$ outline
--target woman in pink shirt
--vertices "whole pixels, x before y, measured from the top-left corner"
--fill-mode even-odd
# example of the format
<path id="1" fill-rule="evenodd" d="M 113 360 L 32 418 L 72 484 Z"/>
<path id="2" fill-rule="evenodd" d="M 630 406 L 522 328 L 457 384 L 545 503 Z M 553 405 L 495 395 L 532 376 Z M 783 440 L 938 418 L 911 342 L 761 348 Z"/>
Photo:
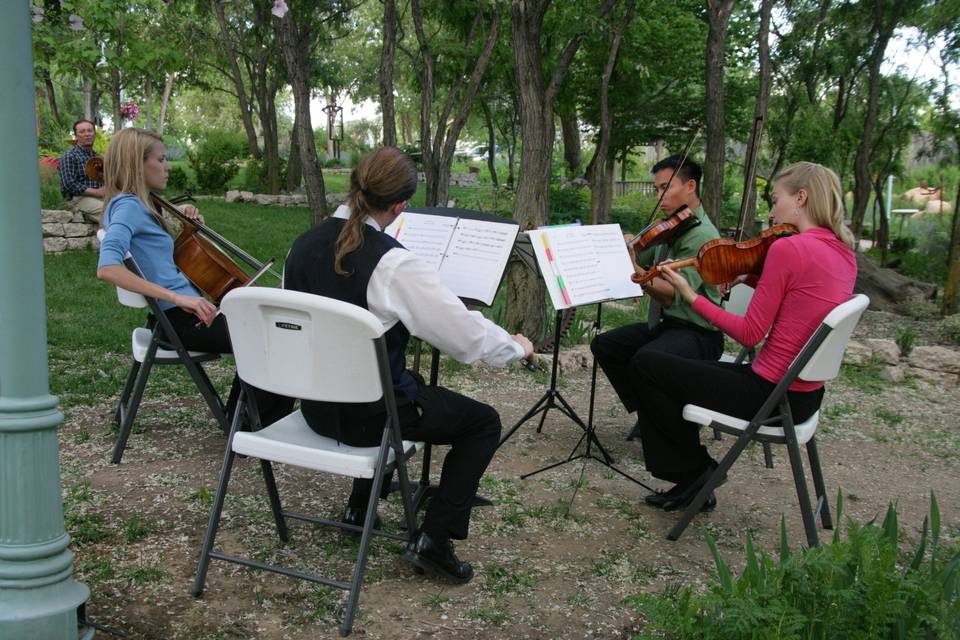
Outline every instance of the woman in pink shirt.
<path id="1" fill-rule="evenodd" d="M 773 206 L 769 214 L 771 224 L 787 223 L 795 225 L 801 233 L 777 240 L 769 249 L 760 278 L 737 278 L 756 289 L 745 316 L 735 316 L 695 293 L 681 274 L 665 266 L 661 272 L 700 315 L 741 344 L 750 347 L 764 343 L 752 365 L 689 360 L 659 352 L 646 353 L 638 361 L 636 375 L 644 383 L 640 395 L 649 418 L 641 434 L 646 466 L 651 475 L 676 484 L 671 490 L 646 496 L 647 503 L 670 511 L 687 507 L 717 465 L 699 439 L 699 427 L 682 419 L 682 406 L 691 403 L 745 419 L 752 418 L 826 315 L 852 295 L 857 272 L 852 233 L 843 225 L 844 204 L 840 181 L 833 171 L 816 163 L 802 162 L 786 167 L 774 178 Z M 795 421 L 804 421 L 818 410 L 823 394 L 823 383 L 797 380 L 789 388 L 788 397 Z M 715 509 L 717 499 L 711 494 L 703 510 Z"/>

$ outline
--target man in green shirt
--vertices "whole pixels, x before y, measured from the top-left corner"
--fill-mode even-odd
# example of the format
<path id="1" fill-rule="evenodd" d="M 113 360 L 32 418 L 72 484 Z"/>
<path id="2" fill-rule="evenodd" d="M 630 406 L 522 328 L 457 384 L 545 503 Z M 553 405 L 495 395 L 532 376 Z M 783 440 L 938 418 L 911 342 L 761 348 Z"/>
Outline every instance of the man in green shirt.
<path id="1" fill-rule="evenodd" d="M 723 334 L 692 310 L 690 306 L 666 279 L 657 277 L 642 288 L 661 308 L 660 317 L 654 321 L 631 324 L 598 335 L 590 345 L 594 355 L 626 409 L 638 412 L 637 423 L 630 435 L 641 433 L 638 427 L 644 419 L 643 405 L 644 389 L 637 383 L 635 356 L 641 350 L 663 351 L 693 359 L 718 360 L 723 351 Z M 661 255 L 662 245 L 650 247 L 636 254 L 636 262 L 647 269 L 664 259 L 677 260 L 696 256 L 701 246 L 708 241 L 719 237 L 718 231 L 704 211 L 699 198 L 699 191 L 702 169 L 695 161 L 675 154 L 659 162 L 651 169 L 658 193 L 662 198 L 659 209 L 667 216 L 685 205 L 695 212 L 699 224 L 672 238 L 665 255 Z M 706 285 L 694 267 L 680 270 L 696 292 L 719 305 L 720 295 L 715 286 Z M 660 498 L 668 494 L 653 494 L 647 497 L 648 503 L 661 507 Z"/>

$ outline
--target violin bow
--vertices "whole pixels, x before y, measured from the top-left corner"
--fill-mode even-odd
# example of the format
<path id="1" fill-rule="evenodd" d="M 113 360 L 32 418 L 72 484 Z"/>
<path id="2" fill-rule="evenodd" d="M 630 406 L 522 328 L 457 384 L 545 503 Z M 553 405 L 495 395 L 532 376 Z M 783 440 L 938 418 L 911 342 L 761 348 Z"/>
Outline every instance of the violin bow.
<path id="1" fill-rule="evenodd" d="M 763 116 L 759 115 L 755 117 L 753 129 L 751 144 L 747 151 L 746 164 L 744 168 L 745 174 L 744 190 L 738 217 L 738 224 L 734 237 L 737 242 L 741 241 L 746 228 L 747 209 L 752 193 L 755 189 L 756 170 L 759 144 L 763 127 Z"/>

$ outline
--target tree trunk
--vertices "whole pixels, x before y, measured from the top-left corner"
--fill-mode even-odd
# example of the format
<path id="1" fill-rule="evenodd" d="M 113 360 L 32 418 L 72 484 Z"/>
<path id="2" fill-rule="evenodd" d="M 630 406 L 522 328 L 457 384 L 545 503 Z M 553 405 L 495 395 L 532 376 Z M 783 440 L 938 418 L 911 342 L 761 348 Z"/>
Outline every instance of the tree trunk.
<path id="1" fill-rule="evenodd" d="M 164 131 L 166 116 L 176 72 L 170 72 L 166 74 L 164 87 L 161 99 L 160 107 L 157 125 L 157 131 L 158 135 L 162 136 Z"/>
<path id="2" fill-rule="evenodd" d="M 295 103 L 295 118 L 302 168 L 310 213 L 311 226 L 317 226 L 326 216 L 325 188 L 321 169 L 318 163 L 309 106 L 311 93 L 308 81 L 309 66 L 308 49 L 304 44 L 309 41 L 308 34 L 301 32 L 293 22 L 292 11 L 287 11 L 283 18 L 278 19 L 281 44 Z"/>
<path id="3" fill-rule="evenodd" d="M 153 114 L 153 88 L 152 79 L 148 76 L 145 81 L 145 93 L 144 98 L 145 128 L 150 131 L 154 131 Z"/>
<path id="4" fill-rule="evenodd" d="M 83 76 L 82 84 L 84 118 L 93 121 L 94 116 L 93 107 L 93 84 L 89 78 Z"/>
<path id="5" fill-rule="evenodd" d="M 218 1 L 213 3 L 220 31 L 220 39 L 225 49 L 230 66 L 231 75 L 237 95 L 243 124 L 248 140 L 248 149 L 251 156 L 258 159 L 262 157 L 252 116 L 252 107 L 248 97 L 236 49 L 230 35 L 224 11 L 224 4 Z"/>
<path id="6" fill-rule="evenodd" d="M 957 195 L 952 218 L 950 248 L 948 254 L 948 273 L 944 291 L 942 311 L 944 316 L 960 313 L 960 186 Z"/>
<path id="7" fill-rule="evenodd" d="M 121 86 L 120 71 L 118 67 L 114 65 L 110 68 L 112 108 L 114 124 L 114 134 L 123 128 L 123 117 L 121 111 Z"/>
<path id="8" fill-rule="evenodd" d="M 575 108 L 561 109 L 557 112 L 560 119 L 564 153 L 565 176 L 570 179 L 577 177 L 582 160 L 579 124 Z"/>
<path id="9" fill-rule="evenodd" d="M 706 94 L 705 98 L 706 132 L 706 146 L 702 192 L 704 210 L 719 229 L 723 203 L 723 191 L 725 156 L 725 121 L 724 100 L 725 38 L 735 0 L 707 0 L 709 24 L 706 58 Z"/>
<path id="10" fill-rule="evenodd" d="M 300 186 L 302 175 L 300 160 L 298 128 L 296 118 L 291 133 L 291 138 L 289 156 L 287 164 L 286 191 L 292 193 Z"/>
<path id="11" fill-rule="evenodd" d="M 883 196 L 883 175 L 881 174 L 874 183 L 875 200 L 880 218 L 879 233 L 875 235 L 881 251 L 881 258 L 880 262 L 881 266 L 886 267 L 888 260 L 889 232 L 889 214 L 886 209 L 886 205 Z"/>
<path id="12" fill-rule="evenodd" d="M 380 102 L 383 126 L 383 146 L 397 146 L 396 124 L 393 89 L 394 64 L 396 48 L 397 26 L 397 14 L 395 0 L 384 0 L 383 37 L 379 71 Z"/>
<path id="13" fill-rule="evenodd" d="M 492 115 L 486 100 L 481 99 L 480 104 L 483 112 L 488 135 L 487 164 L 493 186 L 496 189 L 499 185 L 495 162 L 496 156 L 496 144 L 495 130 Z"/>
<path id="14" fill-rule="evenodd" d="M 53 116 L 55 120 L 58 124 L 63 125 L 59 111 L 55 92 L 55 88 L 50 75 L 49 70 L 45 68 L 41 68 L 39 72 L 42 78 L 44 84 L 46 96 Z"/>
<path id="15" fill-rule="evenodd" d="M 619 48 L 623 34 L 633 15 L 636 0 L 628 0 L 622 19 L 614 26 L 614 33 L 601 79 L 600 96 L 600 122 L 599 139 L 591 165 L 590 178 L 591 193 L 590 220 L 592 224 L 608 222 L 612 204 L 612 184 L 613 158 L 609 151 L 613 122 L 613 117 L 609 105 L 609 86 L 618 57 Z M 611 12 L 611 23 L 613 17 Z"/>
<path id="16" fill-rule="evenodd" d="M 873 152 L 873 135 L 877 120 L 879 95 L 881 88 L 881 67 L 887 46 L 905 8 L 906 0 L 898 0 L 892 10 L 888 10 L 883 3 L 876 2 L 872 29 L 877 37 L 870 57 L 867 107 L 860 141 L 854 161 L 854 197 L 851 230 L 857 239 L 861 238 L 863 227 L 863 220 L 870 195 L 872 182 L 870 174 L 870 168 Z"/>
<path id="17" fill-rule="evenodd" d="M 756 169 L 763 129 L 763 123 L 766 117 L 770 88 L 769 29 L 773 0 L 762 0 L 758 38 L 758 78 L 759 84 L 757 101 L 755 107 L 755 125 L 751 132 L 747 145 L 748 152 L 745 163 L 742 210 L 738 226 L 741 235 L 736 240 L 753 237 L 757 210 Z"/>

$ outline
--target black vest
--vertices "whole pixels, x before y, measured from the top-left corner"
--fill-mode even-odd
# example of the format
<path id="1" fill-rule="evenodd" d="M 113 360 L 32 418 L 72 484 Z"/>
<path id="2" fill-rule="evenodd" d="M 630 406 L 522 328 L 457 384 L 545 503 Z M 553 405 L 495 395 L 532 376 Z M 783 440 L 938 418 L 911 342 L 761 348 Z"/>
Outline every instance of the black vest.
<path id="1" fill-rule="evenodd" d="M 339 218 L 329 218 L 303 234 L 294 243 L 287 257 L 284 270 L 284 288 L 334 298 L 368 309 L 367 292 L 369 281 L 380 260 L 389 250 L 403 246 L 396 240 L 366 224 L 363 225 L 363 244 L 342 259 L 342 268 L 348 272 L 347 276 L 337 274 L 334 268 L 335 247 L 337 238 L 346 221 Z M 385 409 L 382 401 L 364 404 L 348 404 L 302 401 L 301 408 L 309 425 L 317 432 L 350 443 L 352 438 L 341 438 L 340 421 L 382 426 Z M 417 383 L 405 366 L 405 352 L 410 333 L 399 321 L 385 335 L 394 390 L 398 399 L 412 402 L 416 395 Z"/>

